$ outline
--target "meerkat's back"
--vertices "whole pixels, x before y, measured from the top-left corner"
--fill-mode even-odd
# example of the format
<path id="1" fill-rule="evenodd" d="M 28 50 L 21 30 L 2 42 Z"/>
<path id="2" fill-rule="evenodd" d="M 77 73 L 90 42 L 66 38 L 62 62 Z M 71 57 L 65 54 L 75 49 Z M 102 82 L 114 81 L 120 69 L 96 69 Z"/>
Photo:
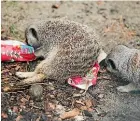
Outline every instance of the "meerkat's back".
<path id="1" fill-rule="evenodd" d="M 26 30 L 26 37 L 28 44 L 32 45 L 36 50 L 35 49 L 35 54 L 38 56 L 44 56 L 45 60 L 38 65 L 35 71 L 37 73 L 41 73 L 45 74 L 47 78 L 55 79 L 56 80 L 63 81 L 69 78 L 69 77 L 79 75 L 84 76 L 97 59 L 101 51 L 101 47 L 99 44 L 99 38 L 98 36 L 93 29 L 79 23 L 71 21 L 64 19 L 51 19 L 53 20 L 41 21 L 33 24 L 29 26 Z"/>

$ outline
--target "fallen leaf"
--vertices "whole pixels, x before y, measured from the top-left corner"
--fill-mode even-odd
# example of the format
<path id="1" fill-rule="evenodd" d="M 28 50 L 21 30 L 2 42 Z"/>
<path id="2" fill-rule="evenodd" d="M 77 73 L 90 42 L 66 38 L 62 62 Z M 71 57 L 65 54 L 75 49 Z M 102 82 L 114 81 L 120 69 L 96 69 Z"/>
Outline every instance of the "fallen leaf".
<path id="1" fill-rule="evenodd" d="M 60 105 L 56 105 L 56 109 L 55 109 L 57 114 L 61 114 L 65 112 L 65 110 L 64 106 Z"/>
<path id="2" fill-rule="evenodd" d="M 26 98 L 21 98 L 21 100 L 20 101 L 24 103 L 28 101 Z"/>
<path id="3" fill-rule="evenodd" d="M 49 109 L 50 107 L 53 111 L 56 107 L 55 104 L 49 103 L 48 106 L 49 104 Z"/>
<path id="4" fill-rule="evenodd" d="M 86 100 L 85 99 L 85 104 L 87 108 L 90 108 L 92 105 L 92 100 L 90 99 Z"/>
<path id="5" fill-rule="evenodd" d="M 62 119 L 65 119 L 72 118 L 80 114 L 80 110 L 76 108 L 68 112 L 63 113 L 65 114 L 60 115 L 61 120 Z"/>
<path id="6" fill-rule="evenodd" d="M 6 30 L 5 29 L 1 29 L 1 34 L 5 32 Z"/>
<path id="7" fill-rule="evenodd" d="M 19 111 L 17 106 L 14 106 L 13 108 L 13 112 L 18 113 L 18 111 Z"/>
<path id="8" fill-rule="evenodd" d="M 2 81 L 9 81 L 10 78 L 6 77 L 5 79 L 3 76 Z"/>
<path id="9" fill-rule="evenodd" d="M 88 110 L 87 106 L 81 106 L 80 109 L 83 110 Z"/>
<path id="10" fill-rule="evenodd" d="M 25 106 L 27 101 L 29 101 L 25 98 L 21 98 L 20 101 L 22 102 L 21 105 L 24 106 Z"/>
<path id="11" fill-rule="evenodd" d="M 102 5 L 103 3 L 103 1 L 99 0 L 98 2 L 97 0 L 97 5 Z"/>
<path id="12" fill-rule="evenodd" d="M 94 110 L 92 108 L 88 108 L 88 111 L 91 112 Z"/>
<path id="13" fill-rule="evenodd" d="M 12 40 L 16 40 L 12 37 L 7 37 L 7 39 Z"/>
<path id="14" fill-rule="evenodd" d="M 50 98 L 55 99 L 55 96 L 50 94 L 50 96 L 49 94 Z"/>
<path id="15" fill-rule="evenodd" d="M 36 121 L 40 121 L 40 117 L 39 116 L 36 120 Z"/>
<path id="16" fill-rule="evenodd" d="M 58 9 L 59 7 L 59 5 L 57 4 L 53 5 L 52 4 L 52 8 Z"/>
<path id="17" fill-rule="evenodd" d="M 4 71 L 3 69 L 1 73 L 3 73 L 1 74 L 9 72 L 9 69 L 4 69 Z"/>
<path id="18" fill-rule="evenodd" d="M 4 92 L 7 92 L 11 90 L 10 86 L 5 86 L 3 89 Z"/>
<path id="19" fill-rule="evenodd" d="M 30 96 L 29 95 L 26 95 L 26 98 L 29 102 Z"/>
<path id="20" fill-rule="evenodd" d="M 2 118 L 8 118 L 8 115 L 6 113 L 2 112 L 1 115 Z"/>
<path id="21" fill-rule="evenodd" d="M 15 121 L 20 121 L 21 118 L 23 118 L 22 114 L 21 116 L 20 114 L 16 119 Z"/>
<path id="22" fill-rule="evenodd" d="M 18 64 L 15 69 L 17 71 L 21 68 Z"/>

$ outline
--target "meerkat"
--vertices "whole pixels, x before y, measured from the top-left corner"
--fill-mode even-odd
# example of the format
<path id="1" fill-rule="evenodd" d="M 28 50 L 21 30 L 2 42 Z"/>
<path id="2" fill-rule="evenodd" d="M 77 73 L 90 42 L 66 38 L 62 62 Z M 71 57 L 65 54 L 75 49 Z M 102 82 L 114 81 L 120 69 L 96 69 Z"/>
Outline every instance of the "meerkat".
<path id="1" fill-rule="evenodd" d="M 100 62 L 102 60 L 106 57 L 106 53 L 103 51 L 101 46 L 99 43 L 99 38 L 94 29 L 88 27 L 88 26 L 72 21 L 64 19 L 48 19 L 50 20 L 36 22 L 29 26 L 25 31 L 25 35 L 27 44 L 32 46 L 35 50 L 35 55 L 38 57 L 42 57 L 45 59 L 36 67 L 34 72 L 16 72 L 16 75 L 21 78 L 26 78 L 17 84 L 17 85 L 36 83 L 36 82 L 40 82 L 44 79 L 51 79 L 56 80 L 61 83 L 62 83 L 67 79 L 70 77 L 78 75 L 83 76 L 84 76 L 96 61 Z"/>
<path id="2" fill-rule="evenodd" d="M 119 45 L 117 46 L 113 49 L 112 50 L 110 54 L 109 53 L 106 59 L 107 64 L 107 68 L 110 72 L 114 73 L 117 77 L 119 77 L 124 80 L 130 82 L 128 85 L 122 86 L 117 87 L 117 90 L 121 92 L 127 92 L 136 91 L 140 90 L 140 50 L 136 49 L 131 49 L 126 46 L 122 45 Z"/>

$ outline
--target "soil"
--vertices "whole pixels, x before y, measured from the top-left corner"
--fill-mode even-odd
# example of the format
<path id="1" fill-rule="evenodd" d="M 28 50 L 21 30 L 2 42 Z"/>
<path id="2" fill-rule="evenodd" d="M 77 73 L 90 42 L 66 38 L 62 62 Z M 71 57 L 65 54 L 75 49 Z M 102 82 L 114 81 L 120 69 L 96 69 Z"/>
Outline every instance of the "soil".
<path id="1" fill-rule="evenodd" d="M 34 21 L 38 21 L 42 19 L 64 17 L 68 17 L 68 19 L 82 23 L 87 25 L 95 29 L 101 38 L 100 41 L 105 51 L 109 53 L 112 48 L 119 44 L 124 44 L 130 47 L 140 49 L 140 13 L 139 15 L 140 7 L 140 1 L 134 2 L 115 2 L 105 2 L 99 1 L 89 2 L 73 2 L 71 1 L 67 2 L 61 1 L 56 2 L 2 2 L 2 14 L 1 18 L 2 22 L 2 29 L 4 29 L 2 36 L 3 39 L 7 39 L 7 37 L 11 37 L 20 41 L 24 41 L 24 32 L 26 27 Z M 7 120 L 9 119 L 3 117 L 9 117 L 9 113 L 7 111 L 15 112 L 15 118 L 18 114 L 19 120 L 23 116 L 23 112 L 33 112 L 28 116 L 24 114 L 25 118 L 26 116 L 30 121 L 31 117 L 40 117 L 40 120 L 46 121 L 45 116 L 48 120 L 56 121 L 60 120 L 57 112 L 50 108 L 45 106 L 51 103 L 64 106 L 68 110 L 73 108 L 72 103 L 80 99 L 84 100 L 92 97 L 93 100 L 96 100 L 97 104 L 93 105 L 94 111 L 90 111 L 92 117 L 88 116 L 84 116 L 84 120 L 107 121 L 140 121 L 140 94 L 123 93 L 117 92 L 116 87 L 120 85 L 124 85 L 126 83 L 107 72 L 101 72 L 100 71 L 97 86 L 89 88 L 89 89 L 85 97 L 73 98 L 73 93 L 79 93 L 81 90 L 73 88 L 68 85 L 60 85 L 53 81 L 46 81 L 42 84 L 44 88 L 43 97 L 42 101 L 36 102 L 29 98 L 28 86 L 24 87 L 22 90 L 13 92 L 3 92 L 2 90 L 2 120 Z M 2 63 L 2 88 L 7 84 L 11 83 L 15 83 L 20 80 L 15 76 L 15 71 L 29 71 L 34 70 L 34 65 L 36 65 L 36 62 L 24 63 Z M 15 105 L 18 110 L 22 115 L 17 113 L 15 110 Z M 23 111 L 19 111 L 20 108 Z M 105 69 L 100 69 L 102 71 Z M 11 119 L 8 121 L 13 121 Z M 53 94 L 55 98 L 53 98 Z"/>

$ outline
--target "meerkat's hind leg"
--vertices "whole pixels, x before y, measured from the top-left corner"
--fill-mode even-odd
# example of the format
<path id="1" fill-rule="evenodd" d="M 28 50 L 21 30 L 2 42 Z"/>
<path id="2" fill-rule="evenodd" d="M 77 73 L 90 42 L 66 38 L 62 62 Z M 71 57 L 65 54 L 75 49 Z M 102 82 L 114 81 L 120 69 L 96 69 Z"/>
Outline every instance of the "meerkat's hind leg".
<path id="1" fill-rule="evenodd" d="M 26 84 L 29 84 L 41 82 L 46 78 L 44 74 L 36 74 L 33 76 L 23 80 L 16 84 L 18 86 Z"/>
<path id="2" fill-rule="evenodd" d="M 132 83 L 127 84 L 129 85 L 121 86 L 117 87 L 117 90 L 121 92 L 129 92 L 140 91 L 140 88 L 138 88 Z"/>
<path id="3" fill-rule="evenodd" d="M 35 72 L 16 72 L 16 74 L 15 75 L 20 78 L 27 78 L 31 77 L 35 75 Z"/>

